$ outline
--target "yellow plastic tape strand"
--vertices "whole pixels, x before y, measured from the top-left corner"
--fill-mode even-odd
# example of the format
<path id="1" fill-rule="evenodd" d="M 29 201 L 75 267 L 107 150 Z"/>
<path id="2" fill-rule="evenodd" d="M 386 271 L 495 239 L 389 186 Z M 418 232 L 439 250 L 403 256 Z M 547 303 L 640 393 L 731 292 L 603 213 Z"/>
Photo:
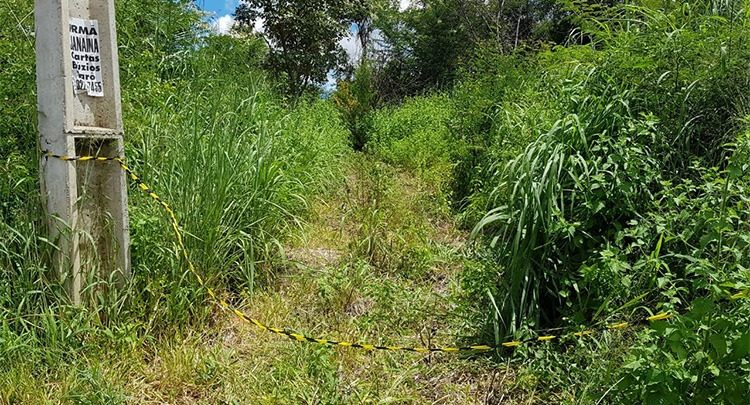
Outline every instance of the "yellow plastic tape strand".
<path id="1" fill-rule="evenodd" d="M 662 312 L 648 317 L 647 320 L 650 321 L 654 321 L 665 320 L 670 318 L 674 315 L 668 312 Z"/>
<path id="2" fill-rule="evenodd" d="M 158 195 L 128 167 L 122 158 L 118 157 L 74 156 L 63 156 L 45 152 L 45 156 L 70 162 L 79 161 L 116 162 L 133 182 L 147 195 L 159 204 L 166 212 L 172 229 L 177 241 L 178 249 L 186 263 L 190 272 L 197 280 L 200 286 L 205 289 L 210 297 L 218 307 L 244 321 L 266 331 L 292 339 L 299 342 L 308 342 L 331 346 L 359 348 L 369 351 L 377 350 L 390 351 L 402 351 L 422 353 L 442 352 L 447 353 L 490 351 L 502 347 L 517 347 L 521 342 L 512 341 L 505 343 L 501 346 L 485 345 L 475 345 L 459 347 L 409 347 L 376 345 L 364 343 L 342 341 L 311 337 L 285 329 L 270 326 L 254 318 L 220 298 L 212 288 L 206 285 L 205 281 L 199 273 L 190 259 L 176 215 L 171 206 Z"/>
<path id="3" fill-rule="evenodd" d="M 326 339 L 307 336 L 285 329 L 270 326 L 254 318 L 220 298 L 212 288 L 207 285 L 190 259 L 176 215 L 173 209 L 129 168 L 121 157 L 75 156 L 65 156 L 44 152 L 47 157 L 54 158 L 69 162 L 85 162 L 89 161 L 102 162 L 116 162 L 132 181 L 147 195 L 161 206 L 167 214 L 172 229 L 177 241 L 179 251 L 186 263 L 190 272 L 197 280 L 200 286 L 206 290 L 209 296 L 220 309 L 232 314 L 238 318 L 263 330 L 301 342 L 308 342 L 331 346 L 359 348 L 369 351 L 379 350 L 388 351 L 403 351 L 421 353 L 441 352 L 446 353 L 473 352 L 484 352 L 506 348 L 514 348 L 534 342 L 549 342 L 556 339 L 569 338 L 579 338 L 608 330 L 621 330 L 635 325 L 636 323 L 622 322 L 597 329 L 585 329 L 581 331 L 562 335 L 547 335 L 528 339 L 523 341 L 513 340 L 494 345 L 474 345 L 458 347 L 420 347 L 388 346 Z M 671 313 L 663 312 L 644 319 L 648 321 L 656 321 L 669 319 L 673 316 Z M 731 296 L 732 299 L 749 298 L 750 290 L 746 290 Z"/>
<path id="4" fill-rule="evenodd" d="M 746 289 L 742 291 L 741 291 L 730 296 L 730 300 L 734 300 L 750 298 L 750 289 Z"/>

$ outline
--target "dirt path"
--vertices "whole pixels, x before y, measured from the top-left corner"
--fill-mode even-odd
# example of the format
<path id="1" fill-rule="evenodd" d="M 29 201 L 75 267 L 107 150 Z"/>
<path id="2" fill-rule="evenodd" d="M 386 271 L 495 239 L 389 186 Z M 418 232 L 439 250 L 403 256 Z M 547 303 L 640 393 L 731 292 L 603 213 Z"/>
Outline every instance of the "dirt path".
<path id="1" fill-rule="evenodd" d="M 347 166 L 346 182 L 331 190 L 326 197 L 314 203 L 312 220 L 295 233 L 285 248 L 287 258 L 270 284 L 245 302 L 244 310 L 270 324 L 291 329 L 313 336 L 386 345 L 420 346 L 455 345 L 462 334 L 463 323 L 454 298 L 460 293 L 458 275 L 465 261 L 462 251 L 466 235 L 455 227 L 445 209 L 430 190 L 414 177 L 358 155 Z M 166 393 L 165 397 L 146 396 L 143 400 L 157 401 L 172 397 L 184 402 L 231 402 L 255 399 L 262 403 L 415 403 L 468 404 L 502 402 L 514 376 L 509 372 L 484 358 L 469 359 L 447 354 L 426 355 L 396 352 L 371 352 L 288 341 L 226 316 L 218 320 L 219 330 L 187 338 L 184 344 L 167 351 L 159 350 L 159 358 L 145 373 L 143 392 L 159 393 L 162 386 L 192 386 L 187 384 L 165 384 L 169 379 L 194 379 L 195 390 Z M 189 363 L 192 370 L 207 370 L 187 377 L 179 375 L 180 361 Z"/>

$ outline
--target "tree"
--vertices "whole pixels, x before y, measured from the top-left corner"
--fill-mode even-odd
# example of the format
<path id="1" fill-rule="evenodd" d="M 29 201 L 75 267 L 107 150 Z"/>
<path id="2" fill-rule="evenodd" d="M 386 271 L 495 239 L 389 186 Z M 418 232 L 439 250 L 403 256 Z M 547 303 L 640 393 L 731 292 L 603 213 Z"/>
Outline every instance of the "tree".
<path id="1" fill-rule="evenodd" d="M 354 149 L 359 151 L 363 150 L 368 140 L 368 135 L 370 124 L 371 113 L 377 105 L 377 97 L 372 78 L 373 68 L 367 60 L 360 60 L 359 64 L 350 79 L 337 82 L 337 88 L 331 99 L 340 112 L 350 131 L 351 137 L 351 144 Z"/>
<path id="2" fill-rule="evenodd" d="M 390 7 L 382 10 L 375 20 L 376 27 L 383 40 L 383 44 L 375 55 L 377 71 L 375 79 L 377 89 L 381 98 L 386 101 L 400 100 L 404 97 L 414 95 L 430 89 L 449 87 L 454 78 L 459 60 L 466 50 L 469 40 L 459 5 L 462 0 L 420 0 L 411 2 L 412 6 L 403 11 L 399 11 L 399 1 L 392 3 Z"/>
<path id="3" fill-rule="evenodd" d="M 235 16 L 241 29 L 251 29 L 257 23 L 262 23 L 264 28 L 260 34 L 266 41 L 270 50 L 266 64 L 270 71 L 285 80 L 289 94 L 297 97 L 325 82 L 328 72 L 339 67 L 346 62 L 346 54 L 339 42 L 350 29 L 352 22 L 359 18 L 366 7 L 366 0 L 242 0 L 236 11 Z"/>
<path id="4" fill-rule="evenodd" d="M 449 88 L 456 79 L 461 63 L 471 58 L 479 50 L 490 50 L 497 53 L 509 53 L 526 44 L 538 42 L 564 42 L 572 28 L 570 24 L 570 14 L 559 0 L 413 0 L 409 8 L 399 11 L 399 1 L 390 3 L 390 7 L 375 10 L 379 15 L 373 17 L 375 28 L 386 44 L 377 50 L 375 81 L 378 93 L 383 100 L 392 101 L 434 89 Z"/>

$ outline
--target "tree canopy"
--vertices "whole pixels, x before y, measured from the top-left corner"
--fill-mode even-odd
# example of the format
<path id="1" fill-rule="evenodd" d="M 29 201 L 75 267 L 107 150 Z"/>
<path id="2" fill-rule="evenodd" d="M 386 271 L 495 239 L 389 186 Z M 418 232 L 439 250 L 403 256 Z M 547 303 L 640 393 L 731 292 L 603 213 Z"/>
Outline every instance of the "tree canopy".
<path id="1" fill-rule="evenodd" d="M 266 62 L 271 71 L 282 77 L 290 94 L 297 96 L 325 82 L 328 72 L 338 68 L 346 63 L 346 54 L 339 42 L 347 33 L 354 21 L 366 11 L 366 0 L 242 0 L 236 11 L 236 19 L 241 30 L 251 30 L 259 21 L 263 26 L 262 32 L 255 33 L 266 39 L 270 52 Z"/>

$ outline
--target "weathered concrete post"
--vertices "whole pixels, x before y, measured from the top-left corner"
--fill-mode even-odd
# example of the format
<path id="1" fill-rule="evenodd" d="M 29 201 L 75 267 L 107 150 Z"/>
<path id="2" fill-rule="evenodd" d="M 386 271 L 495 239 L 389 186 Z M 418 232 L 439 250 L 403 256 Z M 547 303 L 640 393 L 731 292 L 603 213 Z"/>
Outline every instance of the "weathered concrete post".
<path id="1" fill-rule="evenodd" d="M 69 156 L 80 155 L 123 156 L 123 133 L 115 20 L 114 0 L 35 0 L 38 105 L 41 148 L 54 154 Z M 88 276 L 97 268 L 103 278 L 121 281 L 130 274 L 126 179 L 116 162 L 68 162 L 43 156 L 41 163 L 41 182 L 51 239 L 60 247 L 53 261 L 65 284 L 71 300 L 77 304 L 81 302 L 81 291 Z"/>

